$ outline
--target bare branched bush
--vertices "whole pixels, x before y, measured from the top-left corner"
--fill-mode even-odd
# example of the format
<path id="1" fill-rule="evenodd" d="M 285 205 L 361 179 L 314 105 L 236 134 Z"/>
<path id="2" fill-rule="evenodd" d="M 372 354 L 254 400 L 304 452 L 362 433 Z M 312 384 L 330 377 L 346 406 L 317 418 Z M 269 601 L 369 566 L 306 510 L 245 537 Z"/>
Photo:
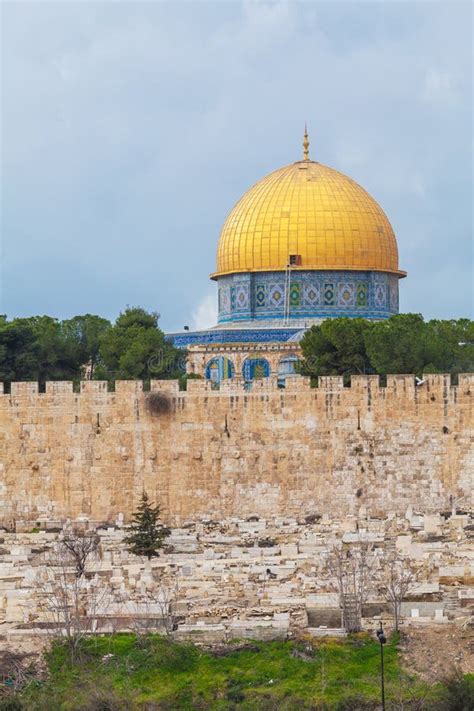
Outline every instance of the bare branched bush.
<path id="1" fill-rule="evenodd" d="M 395 552 L 391 552 L 383 558 L 381 569 L 379 576 L 379 587 L 380 591 L 389 605 L 394 618 L 394 628 L 398 633 L 400 624 L 401 610 L 401 606 L 414 580 L 414 576 L 407 559 Z"/>
<path id="2" fill-rule="evenodd" d="M 147 395 L 145 400 L 147 409 L 150 414 L 155 416 L 169 414 L 172 408 L 172 400 L 168 394 L 161 392 L 152 392 Z"/>
<path id="3" fill-rule="evenodd" d="M 367 599 L 369 588 L 370 577 L 373 569 L 372 547 L 362 542 L 357 545 L 349 547 L 342 544 L 333 546 L 327 561 L 329 571 L 336 582 L 342 614 L 342 624 L 347 632 L 352 633 L 360 631 L 362 623 L 362 608 Z"/>
<path id="4" fill-rule="evenodd" d="M 157 602 L 159 606 L 164 625 L 165 632 L 168 637 L 177 629 L 177 619 L 176 608 L 179 591 L 178 584 L 176 581 L 173 585 L 167 586 L 161 585 L 158 591 L 157 598 Z"/>
<path id="5" fill-rule="evenodd" d="M 72 561 L 75 568 L 76 577 L 80 578 L 84 575 L 89 557 L 96 553 L 99 547 L 100 539 L 98 535 L 95 531 L 86 531 L 76 530 L 71 532 L 66 532 L 60 542 L 66 553 L 70 555 Z"/>
<path id="6" fill-rule="evenodd" d="M 146 598 L 135 602 L 130 603 L 128 611 L 130 618 L 130 627 L 138 637 L 147 635 L 158 630 L 163 631 L 169 638 L 177 627 L 177 622 L 176 605 L 179 591 L 177 582 L 169 585 L 160 584 L 158 588 L 148 592 Z"/>
<path id="7" fill-rule="evenodd" d="M 76 660 L 78 648 L 83 637 L 94 631 L 99 617 L 105 615 L 111 599 L 109 589 L 97 575 L 92 578 L 92 572 L 87 568 L 93 554 L 97 550 L 96 545 L 81 534 L 67 533 L 67 545 L 64 538 L 44 553 L 43 561 L 36 578 L 36 585 L 41 598 L 41 610 L 47 630 L 53 638 L 64 638 L 69 648 L 72 663 Z"/>

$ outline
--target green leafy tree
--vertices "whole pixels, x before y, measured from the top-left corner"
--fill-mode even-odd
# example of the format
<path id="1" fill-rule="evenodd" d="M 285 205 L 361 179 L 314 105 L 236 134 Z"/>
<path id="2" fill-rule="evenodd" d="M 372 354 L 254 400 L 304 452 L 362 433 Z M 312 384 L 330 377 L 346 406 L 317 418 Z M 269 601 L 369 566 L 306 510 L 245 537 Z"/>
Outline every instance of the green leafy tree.
<path id="1" fill-rule="evenodd" d="M 36 380 L 38 371 L 38 351 L 35 334 L 31 324 L 17 320 L 9 323 L 4 317 L 0 322 L 0 382 L 8 383 L 13 381 Z"/>
<path id="2" fill-rule="evenodd" d="M 159 550 L 163 547 L 165 539 L 170 535 L 170 529 L 160 523 L 160 509 L 159 505 L 153 506 L 149 501 L 147 493 L 144 490 L 137 511 L 133 514 L 131 523 L 127 528 L 127 534 L 124 539 L 127 549 L 135 555 L 146 556 L 149 560 L 153 557 L 159 556 Z"/>
<path id="3" fill-rule="evenodd" d="M 61 331 L 61 322 L 49 316 L 34 316 L 36 317 L 14 319 L 10 322 L 1 322 L 0 327 L 0 367 L 5 381 L 20 380 L 36 380 L 41 384 L 48 380 L 59 380 L 76 379 L 80 377 L 81 368 L 80 357 L 75 343 L 66 341 Z"/>
<path id="4" fill-rule="evenodd" d="M 381 374 L 392 373 L 413 373 L 419 375 L 423 373 L 449 373 L 472 372 L 474 368 L 474 323 L 468 319 L 452 320 L 432 320 L 426 323 L 419 314 L 401 314 L 392 317 L 386 321 L 377 323 L 365 336 L 366 348 L 372 364 L 376 371 Z"/>
<path id="5" fill-rule="evenodd" d="M 76 316 L 70 319 L 63 321 L 61 325 L 61 333 L 67 344 L 71 344 L 77 353 L 77 357 L 82 366 L 90 365 L 90 377 L 93 378 L 95 369 L 99 361 L 100 343 L 100 338 L 111 326 L 110 322 L 106 319 L 96 315 L 88 314 Z"/>
<path id="6" fill-rule="evenodd" d="M 325 320 L 321 325 L 311 327 L 303 336 L 301 344 L 304 359 L 301 370 L 305 374 L 314 377 L 322 375 L 343 375 L 347 379 L 353 374 L 361 374 L 372 373 L 373 371 L 365 346 L 365 335 L 372 327 L 372 323 L 363 319 L 338 318 Z"/>
<path id="7" fill-rule="evenodd" d="M 124 379 L 177 378 L 184 373 L 184 353 L 167 341 L 164 333 L 158 326 L 158 313 L 149 313 L 140 308 L 127 308 L 117 319 L 115 323 L 110 329 L 106 330 L 100 338 L 100 365 L 96 368 L 95 378 Z"/>
<path id="8" fill-rule="evenodd" d="M 372 328 L 364 336 L 367 353 L 371 363 L 377 373 L 384 375 L 388 373 L 401 374 L 417 373 L 421 375 L 427 361 L 427 340 L 426 327 L 423 317 L 418 314 L 400 314 L 386 320 L 374 323 Z"/>
<path id="9" fill-rule="evenodd" d="M 304 358 L 302 372 L 313 377 L 320 375 L 343 375 L 347 382 L 352 374 L 377 373 L 383 376 L 389 373 L 399 374 L 446 373 L 474 372 L 474 322 L 467 319 L 453 320 L 433 320 L 426 323 L 420 314 L 400 314 L 379 322 L 370 322 L 364 319 L 352 319 L 346 318 L 328 319 L 318 326 L 314 326 L 305 333 L 301 343 Z"/>
<path id="10" fill-rule="evenodd" d="M 424 373 L 440 372 L 457 374 L 463 372 L 474 372 L 474 322 L 468 319 L 461 319 L 457 320 L 431 320 L 426 325 L 426 336 L 425 343 L 426 347 L 425 356 L 426 363 L 424 367 Z"/>

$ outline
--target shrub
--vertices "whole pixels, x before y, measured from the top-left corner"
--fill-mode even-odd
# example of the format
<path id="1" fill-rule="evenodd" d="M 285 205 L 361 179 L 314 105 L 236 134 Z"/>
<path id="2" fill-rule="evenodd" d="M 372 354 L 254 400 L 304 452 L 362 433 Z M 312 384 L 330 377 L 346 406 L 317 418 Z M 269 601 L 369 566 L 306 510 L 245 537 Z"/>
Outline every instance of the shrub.
<path id="1" fill-rule="evenodd" d="M 460 675 L 456 675 L 444 682 L 444 687 L 439 705 L 435 707 L 438 711 L 472 711 L 474 708 L 474 674 L 469 674 L 464 676 Z"/>
<path id="2" fill-rule="evenodd" d="M 0 700 L 0 711 L 23 711 L 24 707 L 22 703 L 17 697 L 12 697 L 4 700 Z"/>
<path id="3" fill-rule="evenodd" d="M 131 707 L 128 701 L 119 697 L 112 690 L 93 690 L 83 705 L 79 707 L 79 711 L 129 711 Z"/>

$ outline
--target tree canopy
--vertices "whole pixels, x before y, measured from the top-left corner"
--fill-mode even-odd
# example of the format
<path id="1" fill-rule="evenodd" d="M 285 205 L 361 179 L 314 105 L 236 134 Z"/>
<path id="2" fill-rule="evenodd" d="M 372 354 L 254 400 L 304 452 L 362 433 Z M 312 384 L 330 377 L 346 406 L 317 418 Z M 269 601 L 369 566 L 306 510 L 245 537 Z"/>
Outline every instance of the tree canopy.
<path id="1" fill-rule="evenodd" d="M 96 377 L 111 379 L 148 379 L 155 378 L 162 379 L 179 377 L 184 371 L 184 359 L 183 352 L 167 341 L 165 335 L 158 326 L 158 313 L 148 313 L 140 308 L 127 308 L 117 319 L 114 325 L 103 334 L 100 339 L 100 353 L 101 361 L 96 370 Z"/>
<path id="2" fill-rule="evenodd" d="M 97 349 L 92 342 L 88 342 L 69 325 L 76 319 L 62 322 L 49 316 L 35 316 L 27 318 L 19 318 L 8 321 L 4 317 L 0 322 L 0 380 L 6 382 L 26 380 L 33 380 L 42 383 L 48 380 L 74 380 L 80 378 L 84 366 L 92 359 L 97 357 Z M 107 321 L 96 316 L 86 315 L 75 318 L 82 320 L 84 332 L 90 329 L 93 323 L 101 323 L 102 330 L 110 325 Z"/>
<path id="3" fill-rule="evenodd" d="M 172 345 L 158 325 L 158 314 L 136 307 L 127 307 L 113 324 L 98 315 L 84 314 L 62 321 L 46 315 L 9 320 L 0 314 L 0 382 L 32 380 L 43 384 L 49 380 L 78 380 L 82 377 L 111 380 L 120 379 L 144 379 L 185 378 L 185 353 Z M 474 371 L 474 322 L 468 319 L 425 321 L 420 314 L 400 314 L 383 321 L 375 322 L 357 318 L 328 319 L 308 330 L 301 341 L 303 355 L 302 372 L 313 377 L 321 375 L 343 375 L 347 382 L 352 374 L 425 373 L 444 372 L 454 374 Z"/>
<path id="4" fill-rule="evenodd" d="M 301 342 L 303 357 L 302 372 L 313 377 L 324 375 L 343 375 L 347 381 L 352 374 L 379 374 L 383 376 L 389 373 L 398 374 L 447 373 L 474 372 L 474 322 L 468 319 L 424 321 L 420 314 L 400 314 L 383 321 L 373 322 L 367 320 L 346 318 L 328 319 L 320 325 L 311 327 L 305 334 Z"/>
<path id="5" fill-rule="evenodd" d="M 78 380 L 84 377 L 109 380 L 122 379 L 178 378 L 185 373 L 185 354 L 168 342 L 163 332 L 158 325 L 158 314 L 148 312 L 140 308 L 127 308 L 117 319 L 113 326 L 107 319 L 91 314 L 79 315 L 63 321 L 47 316 L 36 316 L 9 320 L 4 316 L 0 316 L 0 382 L 25 381 L 37 381 L 41 385 L 50 380 Z"/>

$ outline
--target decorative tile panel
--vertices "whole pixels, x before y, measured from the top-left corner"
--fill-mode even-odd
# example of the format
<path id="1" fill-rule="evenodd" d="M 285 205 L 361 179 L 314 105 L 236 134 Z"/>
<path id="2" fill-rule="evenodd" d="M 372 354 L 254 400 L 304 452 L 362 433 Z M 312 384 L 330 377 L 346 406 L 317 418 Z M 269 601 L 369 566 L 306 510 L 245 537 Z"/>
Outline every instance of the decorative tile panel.
<path id="1" fill-rule="evenodd" d="M 284 284 L 270 284 L 269 287 L 269 304 L 273 306 L 283 308 L 285 299 L 284 294 L 285 289 Z"/>
<path id="2" fill-rule="evenodd" d="M 380 283 L 375 283 L 374 288 L 375 293 L 374 296 L 374 302 L 376 307 L 381 308 L 386 306 L 387 298 L 387 288 L 385 284 L 378 282 Z"/>
<path id="3" fill-rule="evenodd" d="M 355 287 L 354 283 L 346 282 L 342 282 L 338 284 L 337 295 L 337 302 L 338 306 L 354 306 L 356 297 L 355 296 Z"/>
<path id="4" fill-rule="evenodd" d="M 247 285 L 239 285 L 235 287 L 235 300 L 237 309 L 244 309 L 248 308 L 249 304 L 249 290 Z"/>
<path id="5" fill-rule="evenodd" d="M 289 301 L 290 307 L 295 306 L 300 306 L 301 289 L 301 285 L 298 283 L 291 283 L 290 286 Z"/>
<path id="6" fill-rule="evenodd" d="M 399 304 L 398 303 L 398 283 L 393 283 L 393 281 L 390 285 L 390 308 L 393 313 L 398 313 Z"/>
<path id="7" fill-rule="evenodd" d="M 334 289 L 334 284 L 329 282 L 324 284 L 324 305 L 333 305 L 334 303 L 335 290 Z"/>
<path id="8" fill-rule="evenodd" d="M 229 288 L 226 286 L 220 288 L 219 291 L 220 301 L 219 306 L 219 310 L 226 313 L 230 313 L 230 293 Z"/>
<path id="9" fill-rule="evenodd" d="M 311 307 L 321 304 L 321 288 L 319 283 L 315 282 L 313 283 L 303 285 L 303 305 Z"/>
<path id="10" fill-rule="evenodd" d="M 264 308 L 266 304 L 266 290 L 264 284 L 257 284 L 255 290 L 255 304 L 257 308 Z"/>
<path id="11" fill-rule="evenodd" d="M 368 296 L 368 285 L 365 283 L 357 283 L 357 307 L 361 308 L 367 306 Z"/>

